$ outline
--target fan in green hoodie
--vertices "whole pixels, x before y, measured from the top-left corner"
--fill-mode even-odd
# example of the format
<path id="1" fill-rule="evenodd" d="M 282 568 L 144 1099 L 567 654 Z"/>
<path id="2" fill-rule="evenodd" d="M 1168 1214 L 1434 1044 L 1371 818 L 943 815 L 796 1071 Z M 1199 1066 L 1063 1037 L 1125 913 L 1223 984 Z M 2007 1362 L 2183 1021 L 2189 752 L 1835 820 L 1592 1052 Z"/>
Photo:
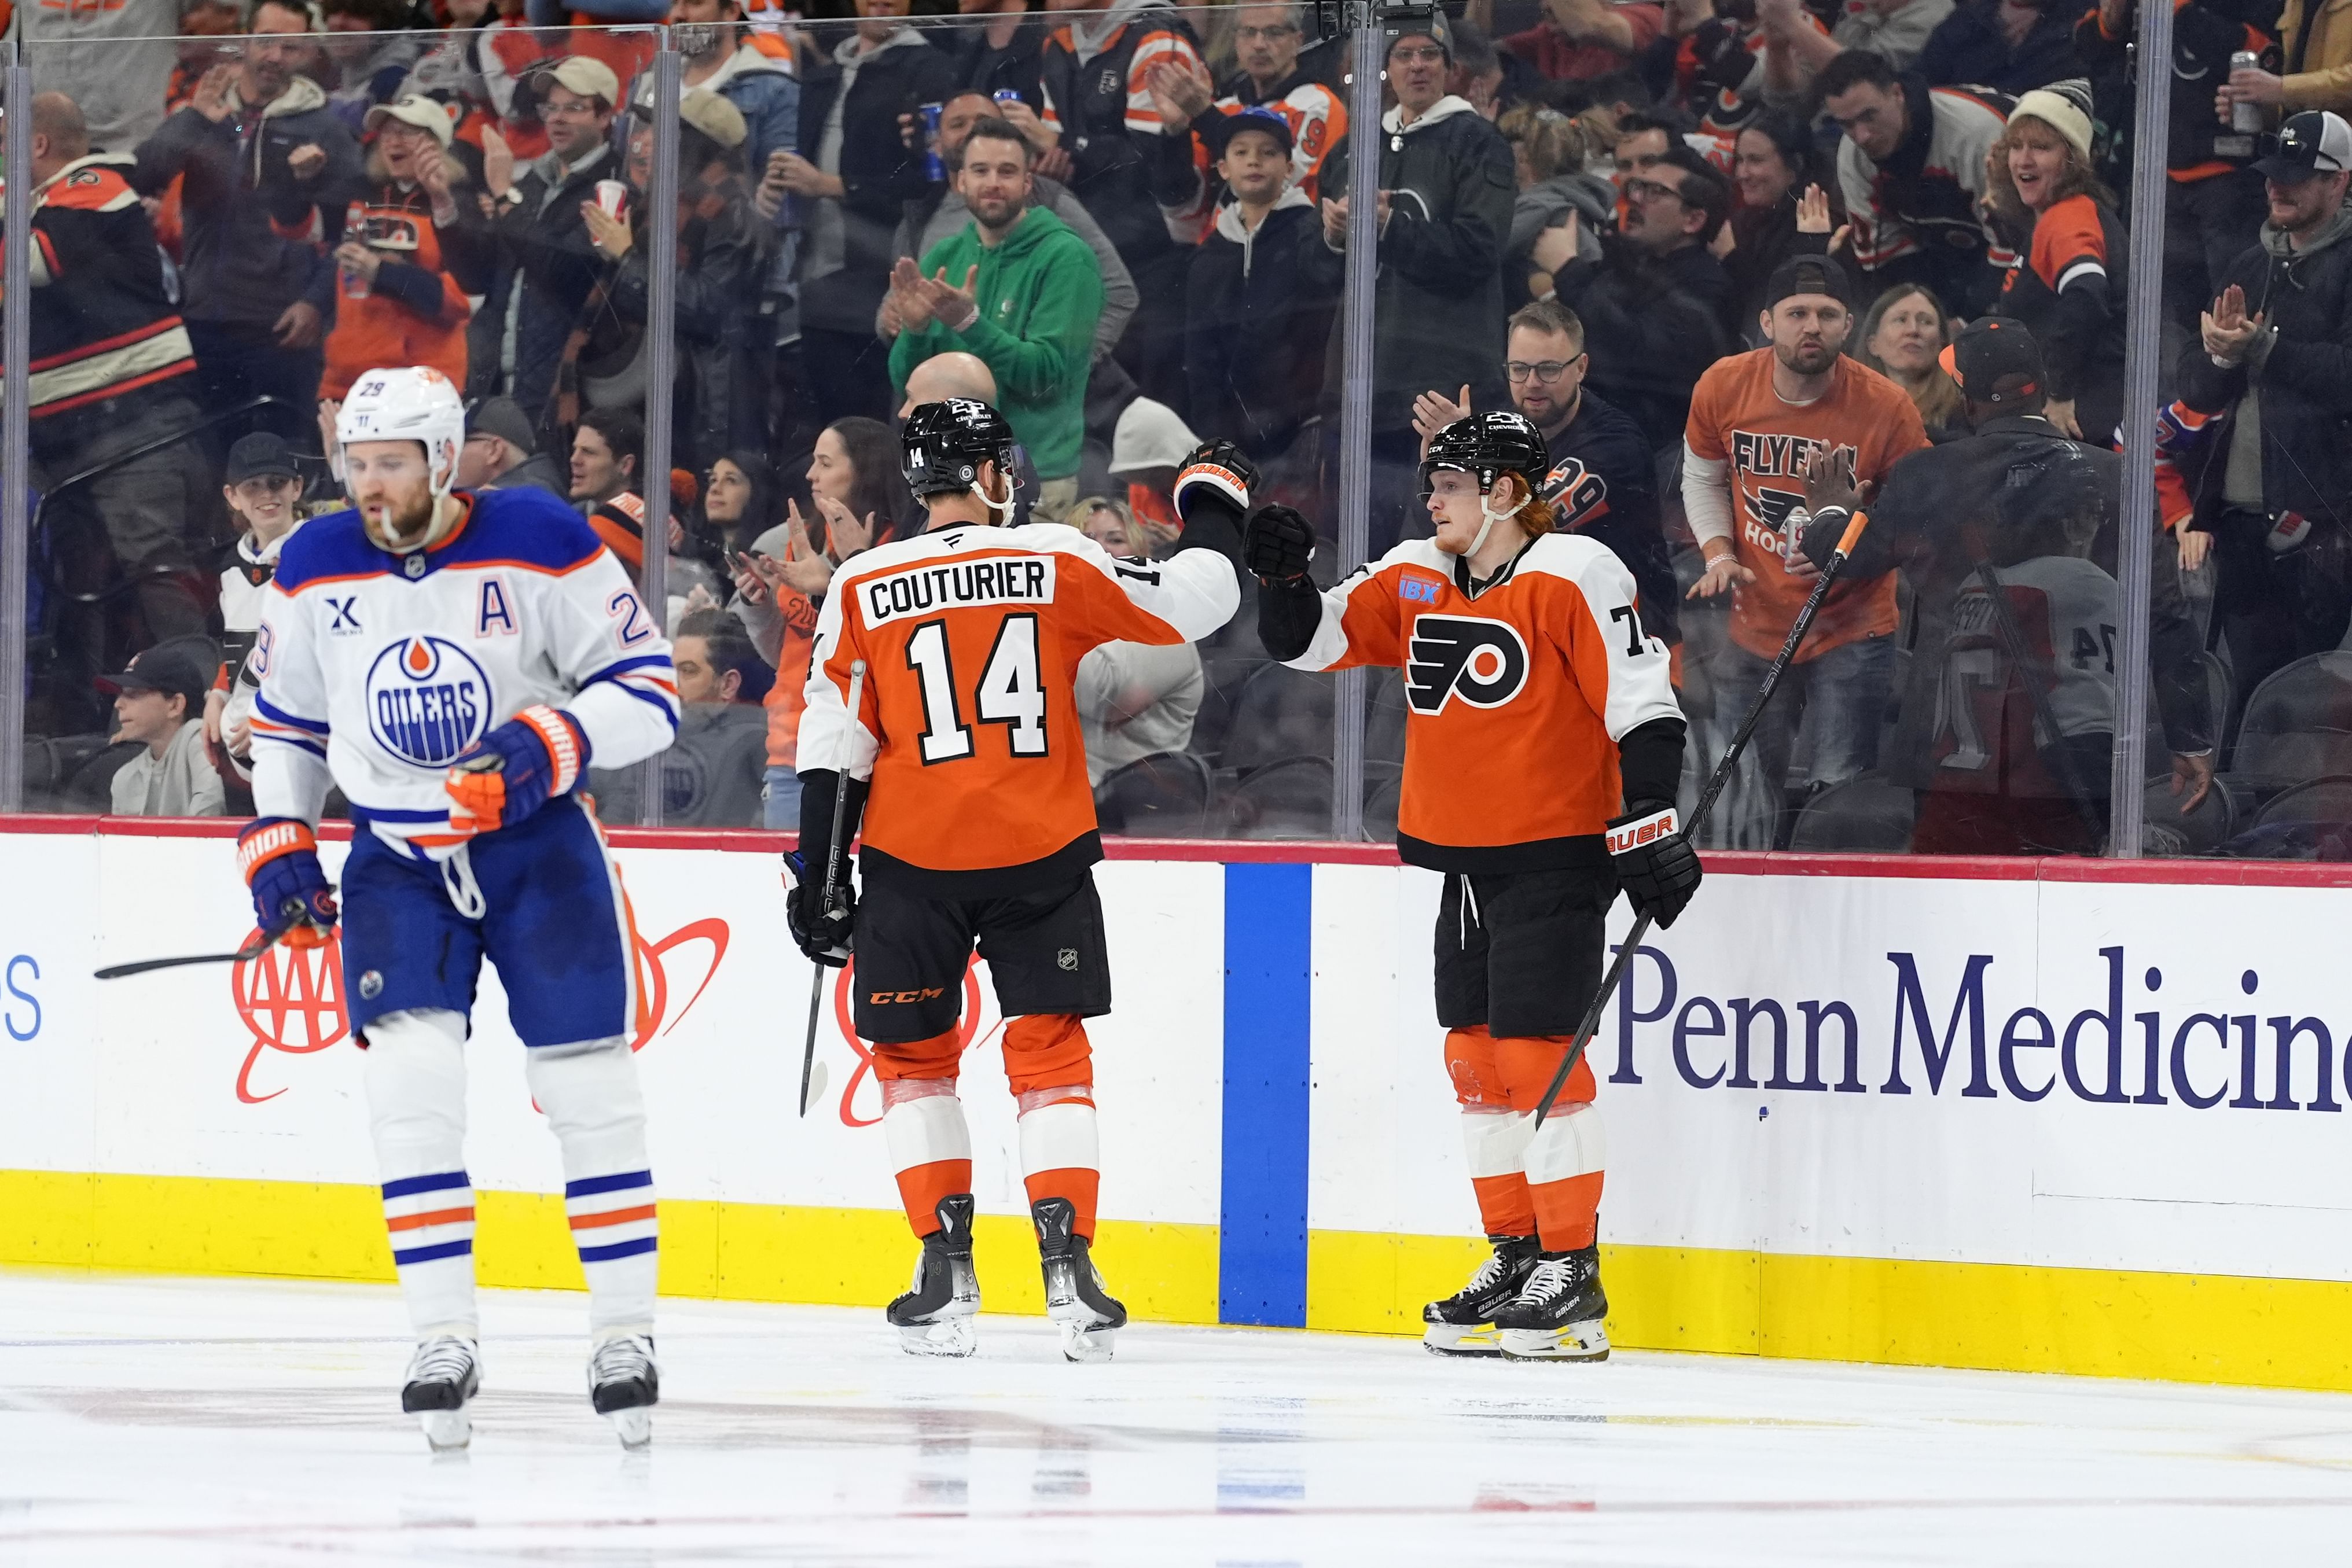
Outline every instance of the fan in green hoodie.
<path id="1" fill-rule="evenodd" d="M 1031 150 L 1009 123 L 983 120 L 966 141 L 956 184 L 972 215 L 965 229 L 932 247 L 919 261 L 899 260 L 883 311 L 885 329 L 897 328 L 889 370 L 901 395 L 913 367 L 940 353 L 960 350 L 976 354 L 988 365 L 997 382 L 999 405 L 1043 482 L 1071 477 L 1077 472 L 1093 333 L 1104 302 L 1099 267 L 1085 241 L 1049 211 L 1032 207 Z"/>

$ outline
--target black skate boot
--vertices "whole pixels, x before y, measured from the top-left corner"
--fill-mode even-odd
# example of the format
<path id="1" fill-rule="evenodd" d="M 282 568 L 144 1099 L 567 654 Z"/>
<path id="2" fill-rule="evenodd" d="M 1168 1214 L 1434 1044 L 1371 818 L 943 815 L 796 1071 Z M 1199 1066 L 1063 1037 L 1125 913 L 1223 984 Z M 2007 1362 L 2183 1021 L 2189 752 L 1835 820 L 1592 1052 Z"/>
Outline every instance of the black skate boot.
<path id="1" fill-rule="evenodd" d="M 1496 1311 L 1494 1321 L 1499 1334 L 1501 1353 L 1507 1359 L 1530 1360 L 1597 1361 L 1608 1359 L 1610 1349 L 1602 1323 L 1609 1309 L 1599 1274 L 1597 1246 L 1570 1251 L 1543 1253 L 1515 1300 Z"/>
<path id="2" fill-rule="evenodd" d="M 646 1447 L 650 1441 L 652 1408 L 658 1401 L 659 1378 L 650 1333 L 621 1333 L 607 1338 L 596 1344 L 588 1365 L 588 1380 L 593 1410 L 610 1419 L 624 1448 L 634 1450 Z"/>
<path id="3" fill-rule="evenodd" d="M 1489 1237 L 1495 1250 L 1457 1294 L 1424 1306 L 1424 1347 L 1439 1354 L 1492 1356 L 1500 1353 L 1495 1328 L 1496 1312 L 1516 1298 L 1538 1260 L 1538 1242 L 1534 1237 Z"/>
<path id="4" fill-rule="evenodd" d="M 968 1357 L 976 1351 L 976 1317 L 981 1301 L 972 1257 L 973 1197 L 961 1193 L 941 1199 L 936 1210 L 941 1228 L 925 1238 L 910 1290 L 886 1308 L 886 1319 L 901 1332 L 901 1348 L 910 1354 L 942 1357 Z"/>
<path id="5" fill-rule="evenodd" d="M 470 1417 L 467 1406 L 479 1389 L 479 1365 L 477 1342 L 456 1335 L 438 1335 L 420 1341 L 412 1358 L 402 1392 L 402 1411 L 418 1416 L 429 1444 L 436 1452 L 462 1452 L 470 1441 Z"/>
<path id="6" fill-rule="evenodd" d="M 1108 1295 L 1100 1274 L 1091 1260 L 1089 1241 L 1075 1232 L 1075 1207 L 1066 1198 L 1047 1198 L 1033 1203 L 1033 1218 L 1039 1241 L 1048 1317 L 1059 1327 L 1064 1354 L 1070 1362 L 1097 1362 L 1111 1359 L 1115 1333 L 1129 1321 L 1124 1304 Z"/>

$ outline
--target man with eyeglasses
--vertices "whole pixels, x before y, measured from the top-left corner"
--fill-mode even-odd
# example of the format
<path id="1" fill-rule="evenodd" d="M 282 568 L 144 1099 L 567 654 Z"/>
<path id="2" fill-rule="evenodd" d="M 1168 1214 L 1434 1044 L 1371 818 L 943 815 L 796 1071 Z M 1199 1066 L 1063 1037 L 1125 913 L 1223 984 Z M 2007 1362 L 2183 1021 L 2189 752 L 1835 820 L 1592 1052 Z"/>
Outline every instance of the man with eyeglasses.
<path id="1" fill-rule="evenodd" d="M 1675 653 L 1674 669 L 1679 685 L 1678 588 L 1663 535 L 1654 461 L 1640 428 L 1628 415 L 1590 391 L 1583 325 L 1572 311 L 1555 301 L 1538 301 L 1520 308 L 1509 320 L 1505 372 L 1515 408 L 1542 434 L 1551 465 L 1538 491 L 1551 507 L 1558 529 L 1585 534 L 1609 548 L 1635 577 L 1643 626 Z M 1433 391 L 1416 400 L 1415 423 L 1425 442 L 1472 410 Z"/>
<path id="2" fill-rule="evenodd" d="M 1916 282 L 1934 289 L 1949 310 L 1967 317 L 1989 307 L 2015 256 L 1998 244 L 1979 215 L 1979 200 L 1985 195 L 1988 154 L 2003 133 L 2012 99 L 1981 89 L 1929 88 L 1923 77 L 1898 73 L 1882 55 L 1857 49 L 1841 54 L 1823 69 L 1815 85 L 1816 102 L 1843 132 L 1836 169 L 1852 225 L 1853 258 L 1872 295 L 1895 283 Z"/>
<path id="3" fill-rule="evenodd" d="M 1427 387 L 1469 386 L 1474 407 L 1497 411 L 1504 405 L 1501 260 L 1517 189 L 1509 143 L 1464 99 L 1447 91 L 1452 57 L 1451 24 L 1441 9 L 1429 17 L 1391 25 L 1385 72 L 1396 101 L 1375 127 L 1356 128 L 1377 138 L 1371 152 L 1380 158 L 1378 206 L 1373 220 L 1378 265 L 1371 419 L 1374 471 L 1370 546 L 1375 556 L 1430 526 L 1419 492 L 1420 436 L 1413 424 L 1413 399 Z M 1327 165 L 1322 183 L 1322 245 L 1307 247 L 1315 285 L 1336 291 L 1344 280 L 1346 247 L 1356 238 L 1349 224 L 1347 164 L 1360 136 L 1353 132 Z"/>
<path id="4" fill-rule="evenodd" d="M 1708 245 L 1728 215 L 1729 186 L 1706 161 L 1685 145 L 1675 145 L 1649 172 L 1624 179 L 1625 206 L 1617 234 L 1605 236 L 1600 260 L 1577 256 L 1581 225 L 1573 213 L 1565 226 L 1544 233 L 1534 256 L 1538 266 L 1552 267 L 1550 298 L 1574 310 L 1583 323 L 1594 389 L 1634 420 L 1653 451 L 1680 440 L 1693 388 L 1705 371 L 1732 344 L 1723 319 L 1730 293 L 1728 277 Z"/>

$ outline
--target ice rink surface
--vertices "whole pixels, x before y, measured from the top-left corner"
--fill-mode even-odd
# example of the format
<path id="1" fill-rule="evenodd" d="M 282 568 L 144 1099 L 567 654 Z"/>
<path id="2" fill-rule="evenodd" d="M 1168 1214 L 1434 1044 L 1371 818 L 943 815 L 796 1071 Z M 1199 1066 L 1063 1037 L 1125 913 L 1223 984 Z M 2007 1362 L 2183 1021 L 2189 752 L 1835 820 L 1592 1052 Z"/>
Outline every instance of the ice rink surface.
<path id="1" fill-rule="evenodd" d="M 549 1292 L 485 1295 L 485 1383 L 469 1457 L 434 1460 L 394 1393 L 409 1347 L 390 1287 L 0 1272 L 0 1568 L 54 1563 L 220 1564 L 864 1563 L 1045 1564 L 2342 1563 L 2352 1560 L 2352 1397 L 1626 1352 L 1602 1366 L 1441 1362 L 1405 1340 L 1145 1325 L 1127 1332 L 1112 1365 L 1066 1365 L 1043 1320 L 983 1318 L 981 1355 L 964 1364 L 906 1358 L 876 1312 L 667 1301 L 661 1339 L 665 1396 L 650 1455 L 625 1457 L 582 1393 L 583 1297 Z"/>

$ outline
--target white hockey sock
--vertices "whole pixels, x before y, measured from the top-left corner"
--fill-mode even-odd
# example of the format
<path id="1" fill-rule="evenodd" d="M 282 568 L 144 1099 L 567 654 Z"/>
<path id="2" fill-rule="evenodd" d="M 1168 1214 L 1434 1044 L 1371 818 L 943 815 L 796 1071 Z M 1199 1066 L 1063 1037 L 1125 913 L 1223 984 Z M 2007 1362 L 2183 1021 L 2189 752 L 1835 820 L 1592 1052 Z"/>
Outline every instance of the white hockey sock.
<path id="1" fill-rule="evenodd" d="M 910 1225 L 918 1238 L 939 1229 L 938 1205 L 945 1197 L 971 1191 L 971 1155 L 969 1130 L 952 1079 L 893 1080 L 886 1082 L 883 1124 L 887 1146 Z"/>
<path id="2" fill-rule="evenodd" d="M 1097 1112 L 1089 1085 L 1032 1092 L 1019 1096 L 1021 1154 L 1027 1194 L 1032 1204 L 1052 1197 L 1068 1198 L 1076 1212 L 1076 1232 L 1092 1240 L 1099 1187 L 1099 1145 Z"/>
<path id="3" fill-rule="evenodd" d="M 1526 1155 L 1527 1180 L 1543 1247 L 1549 1252 L 1592 1246 L 1606 1162 L 1606 1136 L 1601 1113 L 1592 1103 L 1559 1106 L 1529 1140 Z"/>
<path id="4" fill-rule="evenodd" d="M 657 1273 L 656 1203 L 646 1139 L 646 1115 L 635 1058 L 620 1036 L 606 1040 L 530 1049 L 525 1061 L 529 1086 L 560 1143 L 564 1171 L 566 1210 L 589 1290 L 591 1334 L 599 1341 L 624 1333 L 651 1332 Z"/>
<path id="5" fill-rule="evenodd" d="M 368 1026 L 363 1079 L 395 1267 L 415 1332 L 419 1338 L 443 1333 L 478 1337 L 472 1253 L 476 1201 L 463 1159 L 467 1090 L 462 1018 L 445 1009 L 417 1009 L 389 1014 Z"/>

